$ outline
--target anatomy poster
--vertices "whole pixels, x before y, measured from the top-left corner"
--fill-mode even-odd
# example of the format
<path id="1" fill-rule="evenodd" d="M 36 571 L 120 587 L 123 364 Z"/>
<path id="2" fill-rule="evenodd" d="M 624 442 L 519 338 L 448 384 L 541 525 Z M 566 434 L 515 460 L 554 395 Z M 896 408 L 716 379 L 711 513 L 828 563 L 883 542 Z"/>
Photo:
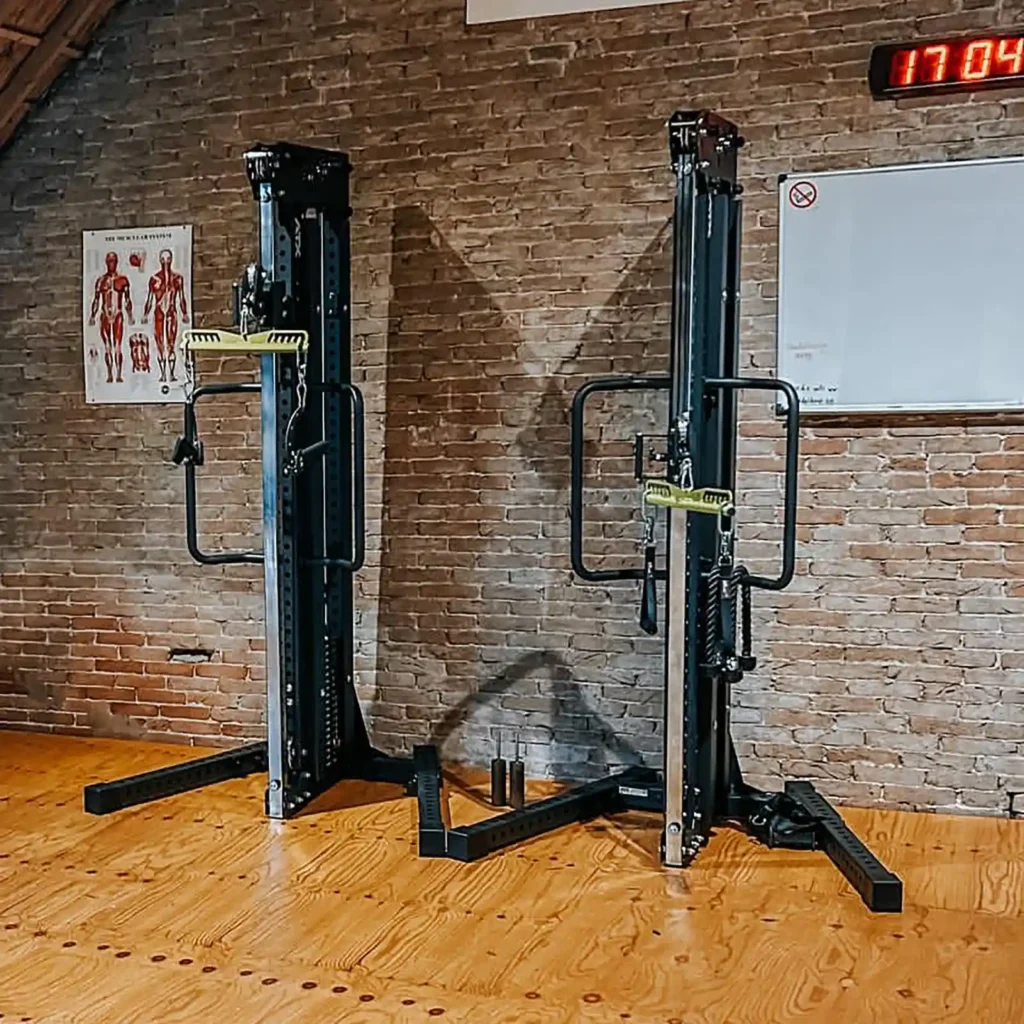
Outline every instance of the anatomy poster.
<path id="1" fill-rule="evenodd" d="M 83 327 L 86 398 L 87 403 L 145 403 L 182 401 L 184 371 L 181 336 L 190 323 L 192 307 L 192 226 L 175 226 L 83 232 Z"/>

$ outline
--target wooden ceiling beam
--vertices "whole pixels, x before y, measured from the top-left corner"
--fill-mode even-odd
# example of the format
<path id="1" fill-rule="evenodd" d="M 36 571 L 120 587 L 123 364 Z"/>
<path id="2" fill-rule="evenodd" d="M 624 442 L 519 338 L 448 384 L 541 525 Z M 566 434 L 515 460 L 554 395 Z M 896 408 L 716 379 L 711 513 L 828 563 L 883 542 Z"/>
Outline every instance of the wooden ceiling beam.
<path id="1" fill-rule="evenodd" d="M 43 94 L 69 59 L 67 49 L 90 22 L 98 22 L 114 7 L 118 0 L 69 0 L 38 44 L 19 66 L 0 94 L 0 150 L 5 145 L 33 101 Z M 4 12 L 5 0 L 0 0 L 0 21 Z"/>
<path id="2" fill-rule="evenodd" d="M 22 7 L 22 0 L 0 0 L 0 22 L 5 23 L 9 22 L 16 10 Z"/>
<path id="3" fill-rule="evenodd" d="M 33 48 L 39 46 L 43 39 L 41 36 L 15 28 L 0 24 L 0 39 L 5 39 Z M 76 46 L 68 45 L 63 48 L 68 55 L 77 58 L 82 56 L 83 51 Z"/>

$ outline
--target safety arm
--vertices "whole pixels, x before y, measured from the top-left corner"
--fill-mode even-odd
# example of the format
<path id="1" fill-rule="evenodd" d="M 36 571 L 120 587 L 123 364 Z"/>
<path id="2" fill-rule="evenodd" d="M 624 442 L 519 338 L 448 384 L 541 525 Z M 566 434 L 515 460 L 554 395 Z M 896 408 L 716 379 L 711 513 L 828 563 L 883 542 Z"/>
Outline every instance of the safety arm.
<path id="1" fill-rule="evenodd" d="M 581 578 L 590 582 L 597 582 L 645 579 L 644 568 L 599 570 L 587 568 L 583 559 L 584 480 L 584 462 L 583 457 L 585 404 L 588 397 L 596 392 L 619 392 L 668 390 L 670 386 L 669 376 L 654 375 L 649 376 L 623 376 L 599 378 L 582 386 L 574 396 L 571 413 L 571 488 L 570 525 L 571 561 L 574 572 Z M 656 573 L 658 579 L 665 579 L 663 570 Z"/>
<path id="2" fill-rule="evenodd" d="M 777 577 L 765 577 L 751 574 L 746 578 L 750 586 L 766 590 L 778 591 L 788 586 L 794 576 L 797 505 L 797 484 L 799 453 L 799 400 L 796 391 L 788 382 L 772 378 L 709 378 L 705 383 L 705 391 L 724 391 L 747 390 L 771 391 L 785 396 L 787 405 L 786 418 L 786 435 L 782 569 Z"/>
<path id="3" fill-rule="evenodd" d="M 185 467 L 186 537 L 189 553 L 199 564 L 212 565 L 263 563 L 262 552 L 250 551 L 227 551 L 205 552 L 200 549 L 198 539 L 198 527 L 196 467 L 203 464 L 203 447 L 199 439 L 195 406 L 200 398 L 215 395 L 261 393 L 261 384 L 253 382 L 240 383 L 217 383 L 197 387 L 184 405 L 184 434 L 176 444 L 172 458 L 175 463 Z"/>

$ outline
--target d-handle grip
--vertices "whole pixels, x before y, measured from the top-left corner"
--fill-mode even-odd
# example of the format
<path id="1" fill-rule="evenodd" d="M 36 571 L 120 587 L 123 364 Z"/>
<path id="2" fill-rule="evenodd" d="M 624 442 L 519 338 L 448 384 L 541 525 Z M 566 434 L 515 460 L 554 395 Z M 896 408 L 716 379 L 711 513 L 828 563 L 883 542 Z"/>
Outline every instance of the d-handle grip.
<path id="1" fill-rule="evenodd" d="M 657 605 L 655 559 L 656 549 L 654 545 L 647 545 L 645 549 L 641 604 L 639 624 L 645 633 L 652 635 L 657 634 Z"/>

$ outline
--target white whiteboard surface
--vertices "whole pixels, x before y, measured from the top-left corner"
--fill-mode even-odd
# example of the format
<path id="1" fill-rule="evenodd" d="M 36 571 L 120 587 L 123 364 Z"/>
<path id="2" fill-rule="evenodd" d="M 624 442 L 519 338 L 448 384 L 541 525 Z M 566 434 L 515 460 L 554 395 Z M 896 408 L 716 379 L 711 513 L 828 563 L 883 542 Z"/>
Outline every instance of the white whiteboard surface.
<path id="1" fill-rule="evenodd" d="M 778 333 L 778 375 L 796 386 L 804 412 L 1003 410 L 1024 408 L 1024 156 L 785 176 L 780 183 Z"/>

